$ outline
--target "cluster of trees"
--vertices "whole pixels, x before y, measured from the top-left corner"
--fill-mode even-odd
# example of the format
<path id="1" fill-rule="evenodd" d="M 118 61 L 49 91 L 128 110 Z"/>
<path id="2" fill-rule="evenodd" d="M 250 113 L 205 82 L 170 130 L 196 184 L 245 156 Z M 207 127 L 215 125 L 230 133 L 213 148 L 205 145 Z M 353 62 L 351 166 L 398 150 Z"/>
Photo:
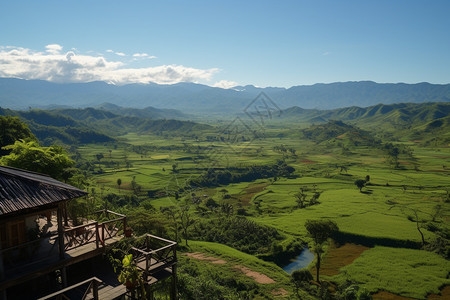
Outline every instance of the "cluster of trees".
<path id="1" fill-rule="evenodd" d="M 222 170 L 211 168 L 206 173 L 199 177 L 190 181 L 189 185 L 196 187 L 204 187 L 226 185 L 231 183 L 248 182 L 263 178 L 278 177 L 286 177 L 291 175 L 296 170 L 290 166 L 283 160 L 278 160 L 275 164 L 267 165 L 258 165 L 240 168 L 230 168 L 226 170 Z"/>
<path id="2" fill-rule="evenodd" d="M 297 208 L 301 209 L 310 206 L 314 205 L 319 204 L 318 200 L 321 194 L 321 192 L 316 190 L 316 185 L 313 185 L 313 188 L 311 189 L 313 193 L 310 197 L 311 198 L 307 199 L 308 195 L 307 193 L 310 189 L 306 187 L 300 187 L 300 191 L 293 195 L 296 197 Z"/>
<path id="3" fill-rule="evenodd" d="M 296 154 L 296 150 L 293 148 L 288 147 L 282 144 L 281 145 L 275 146 L 273 148 L 274 151 L 280 153 L 284 155 L 287 155 L 289 153 L 293 156 L 297 155 Z"/>
<path id="4" fill-rule="evenodd" d="M 1 153 L 0 164 L 36 172 L 49 175 L 54 178 L 67 182 L 72 177 L 78 173 L 74 167 L 74 161 L 68 157 L 66 150 L 59 146 L 54 145 L 46 147 L 41 146 L 36 138 L 31 132 L 29 128 L 16 117 L 4 116 L 0 116 L 0 141 Z"/>
<path id="5" fill-rule="evenodd" d="M 220 218 L 202 219 L 197 222 L 191 231 L 192 238 L 202 240 L 221 243 L 250 254 L 265 254 L 271 251 L 272 244 L 284 238 L 275 228 L 261 225 L 242 216 L 234 216 L 229 218 Z"/>

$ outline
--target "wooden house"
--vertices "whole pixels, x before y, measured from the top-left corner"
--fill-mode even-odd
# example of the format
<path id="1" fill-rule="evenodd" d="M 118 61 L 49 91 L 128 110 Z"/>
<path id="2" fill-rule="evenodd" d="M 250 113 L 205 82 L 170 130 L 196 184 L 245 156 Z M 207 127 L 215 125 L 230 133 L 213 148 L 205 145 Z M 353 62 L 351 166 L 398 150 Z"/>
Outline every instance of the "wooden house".
<path id="1" fill-rule="evenodd" d="M 63 288 L 41 299 L 74 299 L 68 296 L 71 290 L 84 285 L 86 291 L 81 299 L 115 299 L 128 293 L 124 286 L 108 286 L 99 279 L 94 277 L 67 288 L 66 268 L 79 263 L 84 262 L 105 252 L 106 247 L 113 244 L 123 238 L 127 223 L 126 216 L 107 210 L 95 212 L 91 217 L 85 218 L 81 224 L 70 218 L 68 211 L 69 200 L 85 196 L 86 192 L 45 175 L 8 167 L 0 166 L 0 299 L 17 299 L 14 289 L 47 274 L 59 272 Z M 176 299 L 176 243 L 151 235 L 145 235 L 145 246 L 133 249 L 136 264 L 142 269 L 145 282 L 148 286 L 171 275 L 172 279 L 171 299 Z"/>

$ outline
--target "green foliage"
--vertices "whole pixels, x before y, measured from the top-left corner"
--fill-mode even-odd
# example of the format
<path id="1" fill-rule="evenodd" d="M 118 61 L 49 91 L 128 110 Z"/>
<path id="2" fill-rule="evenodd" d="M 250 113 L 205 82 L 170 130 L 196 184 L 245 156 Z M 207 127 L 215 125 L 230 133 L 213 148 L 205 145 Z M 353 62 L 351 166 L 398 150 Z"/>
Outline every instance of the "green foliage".
<path id="1" fill-rule="evenodd" d="M 150 211 L 140 208 L 141 209 L 134 210 L 127 215 L 128 224 L 134 231 L 138 236 L 147 233 L 163 237 L 168 237 L 168 232 L 169 222 L 165 216 L 159 213 Z"/>
<path id="2" fill-rule="evenodd" d="M 357 179 L 354 183 L 360 191 L 361 193 L 363 186 L 364 188 L 366 184 L 366 180 L 361 179 Z"/>
<path id="3" fill-rule="evenodd" d="M 368 145 L 375 145 L 377 142 L 373 136 L 368 132 L 351 125 L 349 125 L 341 121 L 329 121 L 328 123 L 319 125 L 314 125 L 309 128 L 302 130 L 302 132 L 305 138 L 310 139 L 318 143 L 335 139 L 346 140 L 349 144 L 353 146 Z"/>
<path id="4" fill-rule="evenodd" d="M 316 281 L 320 282 L 319 276 L 319 272 L 321 264 L 321 256 L 324 252 L 324 243 L 327 242 L 330 237 L 339 230 L 338 226 L 334 221 L 328 220 L 307 220 L 305 223 L 305 227 L 307 230 L 309 235 L 313 240 L 314 243 L 312 248 L 316 255 Z"/>
<path id="5" fill-rule="evenodd" d="M 346 300 L 371 300 L 372 298 L 368 290 L 357 285 L 351 285 L 345 289 L 339 296 L 339 299 Z"/>
<path id="6" fill-rule="evenodd" d="M 392 248 L 377 246 L 364 252 L 350 265 L 343 267 L 340 274 L 333 278 L 339 282 L 351 281 L 360 283 L 359 286 L 365 288 L 367 291 L 372 292 L 383 290 L 406 297 L 425 299 L 428 293 L 433 293 L 438 294 L 441 287 L 450 284 L 450 280 L 447 276 L 450 269 L 450 262 L 437 254 L 425 251 L 401 248 Z"/>
<path id="7" fill-rule="evenodd" d="M 305 227 L 307 230 L 309 235 L 313 240 L 315 244 L 322 244 L 332 237 L 333 234 L 340 230 L 337 225 L 334 221 L 328 220 L 307 220 L 305 223 Z"/>
<path id="8" fill-rule="evenodd" d="M 276 229 L 266 226 L 264 226 L 240 216 L 235 216 L 228 218 L 216 218 L 200 220 L 193 229 L 191 234 L 194 239 L 221 243 L 250 254 L 262 254 L 270 251 L 272 243 L 283 238 L 281 234 Z"/>
<path id="9" fill-rule="evenodd" d="M 297 270 L 291 273 L 291 280 L 295 288 L 297 296 L 299 296 L 299 289 L 303 288 L 304 289 L 310 288 L 309 287 L 309 282 L 313 280 L 313 277 L 309 270 L 305 269 L 300 269 L 302 270 Z"/>
<path id="10" fill-rule="evenodd" d="M 2 157 L 0 160 L 0 164 L 36 172 L 48 175 L 56 179 L 64 179 L 65 175 L 64 170 L 72 167 L 74 163 L 68 156 L 65 150 L 59 146 L 42 147 L 35 141 L 16 141 L 15 144 L 4 147 L 5 150 L 11 150 L 10 154 Z"/>
<path id="11" fill-rule="evenodd" d="M 118 249 L 113 249 L 111 254 L 109 258 L 113 266 L 115 272 L 118 273 L 118 281 L 123 284 L 129 289 L 134 289 L 138 287 L 140 288 L 141 298 L 145 300 L 145 287 L 143 277 L 143 271 L 138 268 L 133 260 L 133 254 L 124 254 L 122 259 L 115 257 L 114 254 L 121 253 L 123 252 Z"/>
<path id="12" fill-rule="evenodd" d="M 229 168 L 226 170 L 218 170 L 211 168 L 205 173 L 198 178 L 194 179 L 189 182 L 189 185 L 196 187 L 207 187 L 223 185 L 227 185 L 231 183 L 246 182 L 254 181 L 258 179 L 282 176 L 287 177 L 295 171 L 293 167 L 288 165 L 285 161 L 279 160 L 277 163 L 269 165 L 262 165 L 260 166 L 256 165 L 244 168 Z"/>
<path id="13" fill-rule="evenodd" d="M 12 149 L 4 149 L 4 147 L 10 145 L 14 144 L 17 140 L 37 140 L 31 132 L 27 125 L 20 121 L 18 117 L 4 116 L 0 116 L 0 156 L 2 156 L 10 153 Z"/>
<path id="14" fill-rule="evenodd" d="M 250 283 L 238 278 L 231 272 L 225 272 L 219 269 L 212 268 L 208 268 L 201 263 L 187 259 L 182 259 L 181 263 L 179 264 L 180 268 L 178 279 L 178 287 L 180 296 L 180 299 L 192 300 L 203 299 L 207 300 L 212 299 L 245 299 L 252 298 L 251 295 L 258 293 L 259 287 L 254 283 Z"/>

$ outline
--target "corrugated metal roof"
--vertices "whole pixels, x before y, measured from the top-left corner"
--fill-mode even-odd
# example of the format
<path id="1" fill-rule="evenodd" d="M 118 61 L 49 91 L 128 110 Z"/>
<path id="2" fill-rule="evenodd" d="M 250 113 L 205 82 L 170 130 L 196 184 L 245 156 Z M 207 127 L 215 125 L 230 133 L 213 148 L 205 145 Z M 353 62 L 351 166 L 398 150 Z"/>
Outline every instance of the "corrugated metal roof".
<path id="1" fill-rule="evenodd" d="M 24 210 L 79 197 L 87 194 L 86 192 L 67 184 L 63 183 L 48 176 L 19 169 L 0 166 L 0 216 L 19 211 Z"/>

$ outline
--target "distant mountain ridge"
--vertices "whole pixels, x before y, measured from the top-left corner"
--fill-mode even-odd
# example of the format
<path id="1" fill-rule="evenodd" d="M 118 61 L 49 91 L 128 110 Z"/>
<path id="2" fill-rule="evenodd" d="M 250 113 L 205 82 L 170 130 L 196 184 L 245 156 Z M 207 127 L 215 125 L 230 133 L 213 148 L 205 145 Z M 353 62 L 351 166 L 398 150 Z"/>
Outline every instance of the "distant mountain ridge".
<path id="1" fill-rule="evenodd" d="M 161 109 L 173 109 L 188 113 L 200 113 L 204 112 L 227 113 L 242 112 L 244 108 L 262 92 L 269 96 L 273 102 L 283 109 L 294 106 L 301 107 L 305 109 L 331 109 L 354 106 L 364 107 L 371 106 L 381 103 L 388 104 L 410 102 L 414 103 L 431 102 L 450 102 L 450 84 L 440 84 L 420 83 L 414 84 L 394 83 L 377 83 L 369 81 L 351 82 L 342 82 L 326 84 L 317 84 L 306 86 L 295 86 L 287 89 L 273 87 L 261 88 L 253 86 L 237 86 L 231 89 L 225 89 L 192 83 L 180 83 L 171 85 L 147 84 L 132 84 L 121 86 L 110 85 L 104 82 L 76 83 L 59 84 L 40 80 L 26 80 L 10 78 L 0 78 L 0 106 L 4 108 L 19 109 L 46 107 L 53 105 L 76 107 L 97 107 L 104 103 L 135 108 L 151 107 Z M 130 115 L 137 113 L 129 111 Z"/>

